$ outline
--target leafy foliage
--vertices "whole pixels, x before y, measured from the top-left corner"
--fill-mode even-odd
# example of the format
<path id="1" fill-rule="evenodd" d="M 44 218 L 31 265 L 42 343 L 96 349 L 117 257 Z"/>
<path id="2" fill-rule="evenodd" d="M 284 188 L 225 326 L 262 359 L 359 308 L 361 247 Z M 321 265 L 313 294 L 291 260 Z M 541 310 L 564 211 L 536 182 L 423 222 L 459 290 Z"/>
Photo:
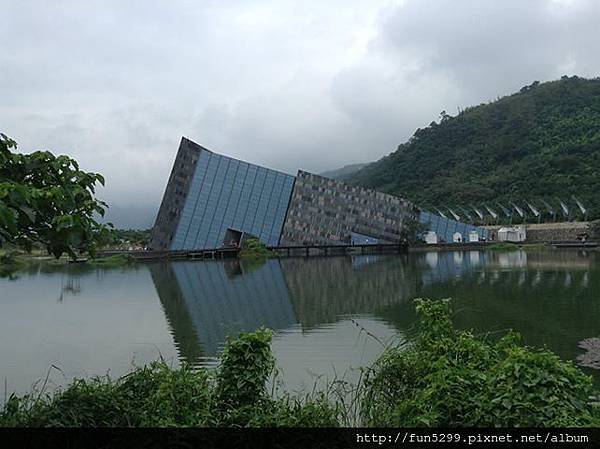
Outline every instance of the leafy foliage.
<path id="1" fill-rule="evenodd" d="M 144 230 L 134 229 L 115 229 L 112 234 L 112 242 L 109 243 L 109 245 L 130 244 L 138 246 L 146 247 L 150 240 L 151 230 L 149 229 Z"/>
<path id="2" fill-rule="evenodd" d="M 600 78 L 589 80 L 573 76 L 546 83 L 536 82 L 517 93 L 487 104 L 467 108 L 453 118 L 444 113 L 440 123 L 434 122 L 425 128 L 417 130 L 407 142 L 400 145 L 396 151 L 350 175 L 346 179 L 363 186 L 406 197 L 421 207 L 452 205 L 466 206 L 471 203 L 503 203 L 529 201 L 544 199 L 558 207 L 556 196 L 566 199 L 575 194 L 588 208 L 590 218 L 600 218 L 600 198 L 597 194 L 600 184 Z"/>
<path id="3" fill-rule="evenodd" d="M 269 257 L 271 253 L 263 243 L 259 239 L 255 238 L 248 238 L 243 241 L 242 249 L 239 254 L 239 257 L 249 259 L 265 259 Z"/>
<path id="4" fill-rule="evenodd" d="M 519 346 L 519 335 L 509 334 L 495 343 L 480 339 L 467 332 L 455 331 L 450 320 L 450 304 L 448 300 L 436 301 L 418 299 L 417 310 L 420 316 L 420 332 L 413 346 L 405 351 L 395 348 L 386 351 L 370 370 L 366 379 L 362 410 L 365 424 L 379 426 L 591 426 L 595 411 L 589 401 L 592 390 L 592 380 L 571 363 L 562 361 L 552 352 Z"/>
<path id="5" fill-rule="evenodd" d="M 137 369 L 127 376 L 115 381 L 107 377 L 98 377 L 88 380 L 78 379 L 68 389 L 53 396 L 42 396 L 28 395 L 23 397 L 11 396 L 0 418 L 0 423 L 5 426 L 97 427 L 102 426 L 153 426 L 196 425 L 210 421 L 209 403 L 208 377 L 205 371 L 196 372 L 187 367 L 172 371 L 164 362 L 155 362 L 148 366 Z"/>
<path id="6" fill-rule="evenodd" d="M 17 148 L 16 142 L 0 133 L 0 247 L 10 243 L 29 250 L 36 244 L 42 244 L 56 259 L 66 252 L 75 259 L 77 252 L 85 251 L 94 253 L 99 244 L 109 237 L 109 229 L 95 220 L 95 213 L 103 217 L 107 205 L 94 197 L 96 184 L 104 185 L 104 178 L 99 174 L 81 171 L 76 161 L 66 156 L 55 156 L 47 151 L 39 151 L 29 154 L 20 154 L 12 152 Z"/>
<path id="7" fill-rule="evenodd" d="M 274 360 L 270 348 L 272 333 L 267 330 L 260 330 L 251 334 L 242 334 L 238 339 L 227 342 L 221 357 L 221 365 L 218 372 L 215 393 L 218 414 L 223 421 L 230 422 L 249 421 L 255 410 L 263 407 L 266 396 L 266 382 L 274 366 Z"/>
<path id="8" fill-rule="evenodd" d="M 407 217 L 401 232 L 402 238 L 406 239 L 407 242 L 413 243 L 421 239 L 421 236 L 430 228 L 426 223 L 422 223 L 415 219 L 411 217 Z"/>

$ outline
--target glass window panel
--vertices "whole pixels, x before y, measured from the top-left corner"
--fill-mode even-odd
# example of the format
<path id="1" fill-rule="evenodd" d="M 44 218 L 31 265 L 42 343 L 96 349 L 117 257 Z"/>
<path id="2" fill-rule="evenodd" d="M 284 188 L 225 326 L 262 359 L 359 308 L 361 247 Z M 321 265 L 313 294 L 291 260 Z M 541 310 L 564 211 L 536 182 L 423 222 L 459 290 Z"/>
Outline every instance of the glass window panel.
<path id="1" fill-rule="evenodd" d="M 210 200 L 217 183 L 218 185 L 217 172 L 222 158 L 216 155 L 212 156 L 209 162 L 206 178 L 199 195 L 199 201 L 201 197 L 207 204 L 203 207 L 196 207 L 191 222 L 200 223 L 208 213 L 211 206 L 210 204 Z M 186 248 L 191 249 L 198 249 L 198 236 L 204 232 L 201 226 L 199 229 L 190 230 L 186 238 L 185 243 Z"/>

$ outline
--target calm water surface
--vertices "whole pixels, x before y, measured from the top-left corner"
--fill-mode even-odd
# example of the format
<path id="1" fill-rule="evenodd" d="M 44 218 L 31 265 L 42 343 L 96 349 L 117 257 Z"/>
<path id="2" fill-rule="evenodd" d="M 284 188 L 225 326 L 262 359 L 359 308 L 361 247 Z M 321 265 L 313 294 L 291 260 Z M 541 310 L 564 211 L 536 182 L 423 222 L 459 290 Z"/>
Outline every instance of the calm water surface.
<path id="1" fill-rule="evenodd" d="M 48 377 L 48 389 L 63 384 L 75 376 L 122 375 L 135 366 L 161 357 L 177 366 L 182 360 L 197 365 L 213 365 L 227 335 L 264 326 L 276 330 L 273 347 L 286 389 L 299 390 L 334 377 L 357 378 L 357 368 L 373 361 L 382 350 L 382 343 L 404 340 L 414 329 L 415 316 L 412 301 L 415 297 L 453 297 L 456 325 L 479 332 L 498 332 L 511 328 L 521 332 L 527 344 L 551 348 L 564 358 L 574 360 L 582 352 L 576 344 L 586 337 L 600 337 L 600 253 L 571 251 L 499 252 L 460 251 L 417 253 L 406 255 L 273 259 L 260 266 L 248 266 L 236 261 L 141 264 L 131 269 L 93 269 L 83 266 L 38 268 L 0 279 L 0 379 L 8 392 L 28 392 L 35 382 Z"/>

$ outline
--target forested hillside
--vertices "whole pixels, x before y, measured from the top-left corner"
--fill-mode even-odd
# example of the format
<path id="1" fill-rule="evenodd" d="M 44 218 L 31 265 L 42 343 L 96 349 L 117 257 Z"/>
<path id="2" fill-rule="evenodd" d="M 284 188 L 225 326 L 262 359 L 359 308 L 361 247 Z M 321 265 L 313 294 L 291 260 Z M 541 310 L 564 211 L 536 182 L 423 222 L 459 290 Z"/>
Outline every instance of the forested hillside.
<path id="1" fill-rule="evenodd" d="M 346 177 L 350 182 L 406 197 L 422 207 L 476 205 L 514 202 L 522 206 L 526 200 L 543 207 L 540 200 L 544 199 L 558 209 L 557 197 L 570 202 L 572 208 L 576 209 L 571 196 L 576 195 L 590 210 L 590 217 L 600 218 L 600 78 L 590 80 L 577 77 L 564 77 L 557 81 L 542 83 L 536 82 L 523 88 L 517 93 L 490 103 L 468 108 L 453 117 L 442 112 L 439 123 L 434 122 L 424 129 L 418 129 L 409 140 L 388 156 Z"/>
<path id="2" fill-rule="evenodd" d="M 320 175 L 326 177 L 334 179 L 341 179 L 359 170 L 367 165 L 367 163 L 358 163 L 346 165 L 338 169 L 331 170 L 320 173 Z"/>

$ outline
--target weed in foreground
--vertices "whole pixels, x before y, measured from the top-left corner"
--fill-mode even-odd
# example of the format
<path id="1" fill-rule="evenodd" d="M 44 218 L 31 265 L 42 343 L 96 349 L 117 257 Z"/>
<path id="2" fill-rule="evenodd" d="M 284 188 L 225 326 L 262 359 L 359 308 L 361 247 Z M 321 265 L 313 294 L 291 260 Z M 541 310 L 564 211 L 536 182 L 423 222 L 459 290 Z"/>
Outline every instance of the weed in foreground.
<path id="1" fill-rule="evenodd" d="M 439 427 L 482 426 L 555 426 L 560 427 L 600 425 L 600 401 L 592 389 L 592 380 L 572 363 L 563 361 L 552 352 L 522 346 L 518 334 L 510 333 L 495 342 L 452 327 L 450 300 L 417 299 L 416 306 L 419 317 L 419 332 L 411 343 L 387 347 L 372 366 L 363 370 L 356 385 L 336 378 L 325 391 L 313 391 L 304 395 L 276 394 L 266 388 L 275 372 L 275 362 L 271 349 L 272 332 L 263 328 L 227 341 L 218 367 L 213 371 L 185 366 L 175 369 L 162 362 L 154 362 L 116 380 L 105 377 L 75 380 L 67 389 L 51 394 L 11 395 L 0 414 L 0 426 L 74 427 L 117 426 L 232 426 L 236 427 L 285 426 L 435 426 Z"/>

